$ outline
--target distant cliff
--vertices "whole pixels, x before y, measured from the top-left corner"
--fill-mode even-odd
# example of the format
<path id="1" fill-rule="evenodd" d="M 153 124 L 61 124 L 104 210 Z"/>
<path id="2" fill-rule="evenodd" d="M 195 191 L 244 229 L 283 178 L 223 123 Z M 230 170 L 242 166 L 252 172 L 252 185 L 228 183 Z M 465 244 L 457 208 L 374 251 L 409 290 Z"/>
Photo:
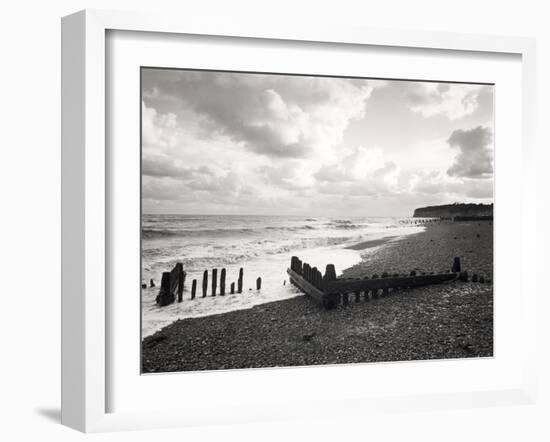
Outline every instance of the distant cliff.
<path id="1" fill-rule="evenodd" d="M 467 217 L 493 217 L 493 204 L 464 204 L 456 203 L 445 205 L 424 207 L 415 209 L 413 216 L 416 217 L 435 217 L 444 218 Z"/>

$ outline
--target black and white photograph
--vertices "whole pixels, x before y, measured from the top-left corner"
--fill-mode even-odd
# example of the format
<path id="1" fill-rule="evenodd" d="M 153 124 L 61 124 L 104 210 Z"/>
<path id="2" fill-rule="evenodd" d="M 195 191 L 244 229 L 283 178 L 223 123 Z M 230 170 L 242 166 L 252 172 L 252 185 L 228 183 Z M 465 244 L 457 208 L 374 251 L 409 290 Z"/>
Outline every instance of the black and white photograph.
<path id="1" fill-rule="evenodd" d="M 493 297 L 494 121 L 495 84 L 448 82 L 417 79 L 361 78 L 143 67 L 141 75 L 141 151 L 141 374 L 158 373 L 493 357 Z"/>

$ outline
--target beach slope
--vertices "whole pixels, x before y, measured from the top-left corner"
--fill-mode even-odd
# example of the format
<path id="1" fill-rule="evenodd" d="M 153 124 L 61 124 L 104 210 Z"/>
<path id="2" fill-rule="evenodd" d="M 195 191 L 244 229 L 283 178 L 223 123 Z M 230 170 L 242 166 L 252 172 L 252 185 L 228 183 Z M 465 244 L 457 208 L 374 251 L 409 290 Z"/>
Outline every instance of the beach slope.
<path id="1" fill-rule="evenodd" d="M 146 373 L 351 363 L 480 357 L 493 356 L 493 284 L 455 282 L 445 284 L 399 291 L 375 300 L 350 303 L 348 307 L 327 311 L 320 308 L 305 296 L 259 305 L 249 309 L 204 317 L 179 320 L 142 341 L 142 372 Z M 460 256 L 465 270 L 492 279 L 492 222 L 476 223 L 435 223 L 419 234 L 394 239 L 378 247 L 366 249 L 361 263 L 345 271 L 344 276 L 363 276 L 381 272 L 436 271 L 448 270 L 454 256 Z"/>

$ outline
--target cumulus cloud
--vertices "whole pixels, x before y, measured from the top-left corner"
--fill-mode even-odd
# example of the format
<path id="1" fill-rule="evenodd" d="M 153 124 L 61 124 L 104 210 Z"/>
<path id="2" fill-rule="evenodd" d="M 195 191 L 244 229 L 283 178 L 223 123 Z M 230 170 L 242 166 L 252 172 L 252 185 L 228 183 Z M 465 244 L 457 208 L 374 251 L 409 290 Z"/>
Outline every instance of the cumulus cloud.
<path id="1" fill-rule="evenodd" d="M 156 149 L 171 146 L 175 143 L 173 132 L 177 125 L 176 115 L 173 113 L 168 113 L 159 115 L 155 109 L 147 106 L 142 101 L 142 141 L 144 145 L 157 147 Z"/>
<path id="2" fill-rule="evenodd" d="M 385 160 L 381 149 L 370 149 L 362 147 L 357 147 L 353 149 L 349 149 L 349 153 L 342 158 L 331 163 L 322 165 L 312 176 L 318 181 L 319 192 L 327 194 L 370 195 L 398 192 L 400 169 L 394 162 Z"/>
<path id="3" fill-rule="evenodd" d="M 142 175 L 161 177 L 167 177 L 184 180 L 200 174 L 211 176 L 213 175 L 212 171 L 206 166 L 202 166 L 197 168 L 184 167 L 179 160 L 165 156 L 157 155 L 148 155 L 143 158 L 142 163 Z"/>
<path id="4" fill-rule="evenodd" d="M 372 213 L 377 215 L 408 214 L 415 206 L 454 201 L 484 201 L 492 199 L 492 134 L 485 124 L 490 124 L 492 92 L 481 96 L 484 87 L 475 86 L 403 82 L 187 71 L 146 71 L 143 76 L 142 131 L 142 190 L 144 210 L 193 213 L 339 214 L 342 210 L 350 214 Z M 474 130 L 456 130 L 466 125 Z"/>
<path id="5" fill-rule="evenodd" d="M 479 103 L 479 95 L 485 91 L 486 87 L 481 87 L 478 85 L 456 84 L 445 83 L 407 82 L 408 92 L 408 100 L 409 108 L 414 112 L 419 113 L 425 117 L 430 117 L 438 115 L 443 115 L 452 120 L 459 119 L 471 114 L 478 109 Z"/>
<path id="6" fill-rule="evenodd" d="M 469 130 L 455 130 L 448 139 L 448 145 L 459 150 L 454 163 L 447 171 L 448 175 L 452 176 L 479 179 L 488 178 L 492 176 L 493 168 L 492 131 L 490 127 L 479 126 Z"/>
<path id="7" fill-rule="evenodd" d="M 162 86 L 150 84 L 149 97 L 162 95 L 177 99 L 205 119 L 202 124 L 208 125 L 211 133 L 223 132 L 252 151 L 275 157 L 301 158 L 317 154 L 323 154 L 342 141 L 343 134 L 350 121 L 363 118 L 366 102 L 373 89 L 366 80 L 309 77 L 186 71 L 162 71 Z"/>
<path id="8" fill-rule="evenodd" d="M 436 196 L 445 197 L 447 201 L 482 200 L 493 199 L 493 180 L 484 180 L 472 179 L 465 177 L 450 177 L 445 173 L 437 171 L 416 171 L 410 178 L 410 192 L 416 195 L 432 197 Z"/>

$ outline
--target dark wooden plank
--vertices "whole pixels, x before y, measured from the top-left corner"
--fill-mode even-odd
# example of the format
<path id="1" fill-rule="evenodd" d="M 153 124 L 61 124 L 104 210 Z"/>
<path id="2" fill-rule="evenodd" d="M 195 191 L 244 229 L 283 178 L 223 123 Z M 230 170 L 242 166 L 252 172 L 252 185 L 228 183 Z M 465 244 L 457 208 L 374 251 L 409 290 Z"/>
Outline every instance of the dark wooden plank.
<path id="1" fill-rule="evenodd" d="M 205 269 L 203 273 L 202 288 L 202 296 L 203 298 L 207 296 L 208 277 L 208 271 L 206 270 Z"/>
<path id="2" fill-rule="evenodd" d="M 215 267 L 212 271 L 212 296 L 216 296 L 217 280 L 217 270 Z"/>
<path id="3" fill-rule="evenodd" d="M 243 285 L 243 268 L 240 268 L 239 273 L 239 275 L 237 283 L 237 291 L 238 293 L 242 293 Z"/>
<path id="4" fill-rule="evenodd" d="M 336 307 L 337 301 L 337 294 L 327 294 L 322 291 L 309 282 L 303 277 L 297 273 L 290 269 L 286 270 L 289 275 L 290 282 L 321 305 L 328 309 Z"/>
<path id="5" fill-rule="evenodd" d="M 415 287 L 433 284 L 437 284 L 457 279 L 457 274 L 452 273 L 446 274 L 402 277 L 396 278 L 380 278 L 356 280 L 354 279 L 339 279 L 325 283 L 324 287 L 324 291 L 328 293 L 338 293 L 362 291 L 371 291 L 386 290 L 390 288 L 402 287 Z"/>
<path id="6" fill-rule="evenodd" d="M 220 278 L 220 295 L 223 296 L 225 295 L 226 277 L 226 269 L 224 268 L 222 268 Z"/>

